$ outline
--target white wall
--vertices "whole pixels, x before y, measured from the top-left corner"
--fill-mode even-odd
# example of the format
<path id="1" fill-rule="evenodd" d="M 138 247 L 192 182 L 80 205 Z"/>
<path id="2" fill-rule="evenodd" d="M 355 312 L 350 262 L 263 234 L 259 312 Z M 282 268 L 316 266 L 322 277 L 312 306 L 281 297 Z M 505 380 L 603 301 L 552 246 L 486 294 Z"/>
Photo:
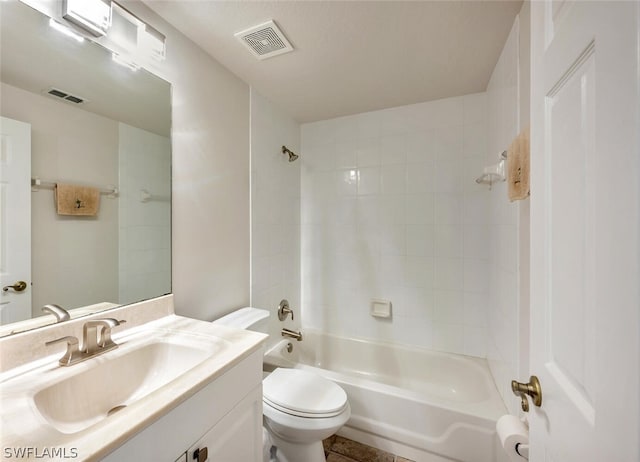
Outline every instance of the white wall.
<path id="1" fill-rule="evenodd" d="M 123 304 L 130 303 L 154 297 L 171 292 L 171 209 L 170 204 L 171 182 L 171 154 L 170 139 L 123 123 L 119 123 L 119 231 L 119 301 Z M 143 191 L 151 196 L 144 195 Z"/>
<path id="2" fill-rule="evenodd" d="M 274 340 L 280 338 L 279 331 L 282 327 L 295 328 L 300 325 L 300 171 L 301 159 L 291 163 L 281 151 L 282 144 L 301 156 L 305 155 L 300 149 L 300 125 L 272 103 L 252 89 L 251 94 L 251 291 L 251 305 L 271 310 L 270 331 Z M 284 324 L 277 319 L 277 307 L 281 299 L 287 299 L 295 316 L 294 323 L 289 316 Z"/>
<path id="3" fill-rule="evenodd" d="M 529 328 L 528 316 L 529 236 L 529 200 L 510 203 L 507 196 L 507 182 L 496 184 L 491 192 L 490 234 L 491 238 L 490 279 L 489 342 L 488 357 L 490 368 L 498 389 L 511 413 L 518 414 L 520 401 L 511 392 L 510 385 L 511 379 L 528 380 Z M 529 89 L 528 64 L 529 4 L 525 2 L 523 9 L 514 24 L 487 88 L 489 111 L 489 152 L 486 162 L 491 163 L 497 161 L 497 154 L 507 149 L 519 132 L 528 125 L 528 93 Z M 527 53 L 521 57 L 521 52 Z"/>
<path id="4" fill-rule="evenodd" d="M 102 196 L 97 217 L 70 217 L 56 215 L 52 190 L 44 190 L 31 193 L 32 221 L 32 295 L 33 317 L 42 315 L 40 308 L 47 303 L 55 303 L 69 309 L 104 301 L 118 302 L 118 200 Z M 39 176 L 43 181 L 64 182 L 102 186 L 118 184 L 118 122 L 49 98 L 2 83 L 0 93 L 0 105 L 3 116 L 30 123 L 32 130 L 32 176 Z"/>
<path id="5" fill-rule="evenodd" d="M 126 1 L 123 6 L 167 36 L 167 59 L 161 63 L 149 62 L 147 68 L 172 83 L 172 289 L 177 313 L 200 319 L 211 320 L 249 303 L 250 258 L 249 159 L 249 87 L 183 35 L 139 1 Z"/>
<path id="6" fill-rule="evenodd" d="M 489 275 L 489 190 L 475 183 L 487 156 L 486 139 L 486 95 L 482 93 L 355 115 L 302 126 L 302 301 L 304 326 L 335 334 L 372 339 L 483 357 L 486 352 L 486 331 Z M 369 313 L 371 298 L 382 298 L 393 302 L 392 320 L 372 318 Z"/>

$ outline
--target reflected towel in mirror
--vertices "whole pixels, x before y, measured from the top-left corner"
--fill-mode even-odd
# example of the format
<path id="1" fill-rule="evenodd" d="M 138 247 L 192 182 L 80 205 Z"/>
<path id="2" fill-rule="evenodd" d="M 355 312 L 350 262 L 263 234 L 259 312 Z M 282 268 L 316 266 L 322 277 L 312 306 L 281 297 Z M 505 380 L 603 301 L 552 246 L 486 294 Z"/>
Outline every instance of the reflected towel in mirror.
<path id="1" fill-rule="evenodd" d="M 99 189 L 92 187 L 58 183 L 54 189 L 54 198 L 57 215 L 90 216 L 96 216 L 98 212 L 100 201 L 100 193 Z"/>

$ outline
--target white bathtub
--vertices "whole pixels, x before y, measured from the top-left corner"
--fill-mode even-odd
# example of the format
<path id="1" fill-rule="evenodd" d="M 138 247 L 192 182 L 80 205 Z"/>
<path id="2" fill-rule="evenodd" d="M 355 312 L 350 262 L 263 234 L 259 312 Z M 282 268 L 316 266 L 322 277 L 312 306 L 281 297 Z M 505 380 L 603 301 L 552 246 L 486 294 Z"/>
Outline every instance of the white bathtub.
<path id="1" fill-rule="evenodd" d="M 290 341 L 294 350 L 287 354 L 285 341 L 279 343 L 268 352 L 265 358 L 266 365 L 310 369 L 338 383 L 347 393 L 352 411 L 351 419 L 338 434 L 420 462 L 439 462 L 453 460 L 467 462 L 494 462 L 496 458 L 496 444 L 495 425 L 498 418 L 507 412 L 490 375 L 486 361 L 481 359 L 398 346 L 344 338 L 305 330 L 303 342 Z"/>

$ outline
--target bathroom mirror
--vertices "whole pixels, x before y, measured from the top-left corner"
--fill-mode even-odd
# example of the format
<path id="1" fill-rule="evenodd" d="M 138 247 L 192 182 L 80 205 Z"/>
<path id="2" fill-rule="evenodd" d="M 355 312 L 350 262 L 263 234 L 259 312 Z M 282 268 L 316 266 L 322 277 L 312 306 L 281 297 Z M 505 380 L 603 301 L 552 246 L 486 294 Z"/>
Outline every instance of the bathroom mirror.
<path id="1" fill-rule="evenodd" d="M 0 55 L 0 113 L 3 122 L 1 168 L 7 169 L 7 161 L 21 152 L 12 150 L 20 145 L 4 130 L 15 122 L 29 124 L 30 142 L 29 170 L 33 186 L 26 204 L 7 203 L 8 192 L 1 199 L 2 273 L 11 272 L 20 258 L 29 268 L 2 280 L 3 286 L 22 279 L 28 283 L 25 291 L 11 289 L 0 292 L 1 336 L 55 322 L 54 316 L 40 311 L 44 304 L 57 304 L 70 311 L 74 317 L 170 293 L 171 289 L 171 153 L 170 146 L 171 84 L 144 70 L 128 67 L 115 61 L 111 52 L 90 40 L 81 41 L 52 27 L 48 17 L 20 2 L 0 2 L 0 29 L 2 48 Z M 65 216 L 56 213 L 53 185 L 58 183 L 95 187 L 100 190 L 99 208 L 96 216 Z M 17 226 L 12 213 L 30 206 L 31 241 L 22 244 L 9 236 L 19 236 L 11 226 Z M 10 248 L 16 251 L 13 258 L 6 257 Z"/>

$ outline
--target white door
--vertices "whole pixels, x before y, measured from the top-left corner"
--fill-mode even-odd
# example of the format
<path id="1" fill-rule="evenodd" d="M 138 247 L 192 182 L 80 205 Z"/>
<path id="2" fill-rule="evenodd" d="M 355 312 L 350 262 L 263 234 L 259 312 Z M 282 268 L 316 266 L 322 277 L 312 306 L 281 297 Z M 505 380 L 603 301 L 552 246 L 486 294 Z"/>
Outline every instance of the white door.
<path id="1" fill-rule="evenodd" d="M 6 324 L 31 318 L 31 214 L 30 199 L 31 189 L 30 185 L 31 155 L 31 125 L 3 117 L 0 120 L 0 288 L 0 324 Z M 26 288 L 20 291 L 20 282 L 26 283 Z"/>
<path id="2" fill-rule="evenodd" d="M 638 462 L 640 454 L 639 443 L 640 390 L 639 385 L 640 278 L 639 263 L 639 148 L 640 125 L 638 115 L 638 2 L 534 1 L 532 5 L 531 193 L 531 373 L 539 377 L 542 390 L 542 408 L 531 406 L 530 421 L 531 461 L 580 462 Z"/>

